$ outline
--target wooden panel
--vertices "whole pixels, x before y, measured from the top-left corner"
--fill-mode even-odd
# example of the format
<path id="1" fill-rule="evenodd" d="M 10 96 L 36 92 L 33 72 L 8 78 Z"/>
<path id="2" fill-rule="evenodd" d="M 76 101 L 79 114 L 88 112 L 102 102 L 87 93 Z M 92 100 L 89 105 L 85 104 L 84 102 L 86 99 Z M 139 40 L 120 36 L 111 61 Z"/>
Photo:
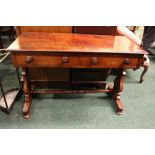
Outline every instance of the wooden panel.
<path id="1" fill-rule="evenodd" d="M 31 67 L 33 68 L 28 68 L 29 73 L 30 77 L 31 80 L 36 81 L 69 81 L 70 76 L 69 71 L 69 69 L 59 68 L 51 68 L 45 67 L 47 68 L 43 67 L 45 68 L 37 67 Z"/>
<path id="2" fill-rule="evenodd" d="M 79 58 L 79 64 L 84 67 L 99 68 L 124 68 L 122 67 L 129 68 L 136 68 L 136 67 L 138 64 L 138 60 L 139 60 L 136 55 L 136 57 L 127 55 L 126 56 L 124 55 L 102 55 L 104 56 L 95 55 L 81 54 L 81 56 Z M 125 60 L 128 60 L 129 62 L 129 64 L 125 64 Z"/>
<path id="3" fill-rule="evenodd" d="M 17 26 L 16 29 L 18 35 L 22 34 L 24 32 L 48 32 L 53 33 L 51 32 L 64 33 L 72 33 L 72 26 Z"/>
<path id="4" fill-rule="evenodd" d="M 19 36 L 21 34 L 20 31 L 20 26 L 16 26 L 16 36 Z"/>
<path id="5" fill-rule="evenodd" d="M 137 68 L 135 67 L 139 64 L 138 63 L 140 56 L 139 57 L 132 55 L 127 55 L 129 54 L 124 55 L 118 54 L 120 55 L 104 54 L 81 54 L 57 53 L 52 53 L 48 54 L 44 52 L 44 53 L 35 54 L 36 52 L 28 54 L 26 52 L 20 53 L 16 52 L 13 57 L 13 62 L 15 66 L 30 67 L 64 67 L 62 68 L 68 67 L 72 68 L 77 67 L 81 68 L 85 67 L 97 68 L 123 68 L 121 67 L 130 68 Z M 126 64 L 126 61 L 128 61 L 128 64 Z"/>
<path id="6" fill-rule="evenodd" d="M 78 56 L 71 54 L 64 54 L 66 53 L 58 54 L 49 54 L 45 53 L 45 52 L 41 54 L 29 53 L 29 54 L 25 52 L 24 51 L 24 55 L 23 53 L 17 54 L 15 54 L 13 59 L 15 59 L 15 64 L 16 66 L 31 67 L 35 66 L 36 67 L 70 67 L 77 66 L 78 64 Z"/>
<path id="7" fill-rule="evenodd" d="M 39 80 L 35 81 L 31 81 L 32 90 L 35 89 L 69 89 L 70 87 L 70 82 L 69 81 L 65 81 L 63 80 L 64 81 L 59 81 L 55 80 L 57 81 L 53 81 L 47 80 L 49 81 L 42 81 L 44 80 L 38 81 Z"/>

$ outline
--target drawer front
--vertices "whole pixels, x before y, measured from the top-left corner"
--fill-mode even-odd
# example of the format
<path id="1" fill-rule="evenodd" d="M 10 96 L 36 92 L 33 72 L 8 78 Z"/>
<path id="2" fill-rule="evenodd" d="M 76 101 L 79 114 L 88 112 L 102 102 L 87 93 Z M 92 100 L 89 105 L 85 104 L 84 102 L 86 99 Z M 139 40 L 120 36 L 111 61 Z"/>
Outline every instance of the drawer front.
<path id="1" fill-rule="evenodd" d="M 107 55 L 99 56 L 93 55 L 95 56 L 91 55 L 81 55 L 79 58 L 79 63 L 81 67 L 85 67 L 98 68 L 102 67 L 107 68 L 123 68 L 121 67 L 130 68 L 136 68 L 139 62 L 139 57 L 135 56 L 129 56 L 119 55 L 121 56 L 117 55 Z"/>
<path id="2" fill-rule="evenodd" d="M 72 55 L 64 55 L 66 54 L 58 55 L 59 54 L 53 55 L 55 54 L 49 55 L 44 55 L 46 54 L 42 55 L 40 54 L 34 55 L 36 54 L 31 55 L 33 54 L 28 55 L 24 54 L 14 54 L 13 56 L 14 61 L 13 61 L 16 66 L 21 66 L 32 67 L 36 67 L 34 66 L 39 67 L 68 67 L 77 66 L 78 64 L 78 56 Z"/>

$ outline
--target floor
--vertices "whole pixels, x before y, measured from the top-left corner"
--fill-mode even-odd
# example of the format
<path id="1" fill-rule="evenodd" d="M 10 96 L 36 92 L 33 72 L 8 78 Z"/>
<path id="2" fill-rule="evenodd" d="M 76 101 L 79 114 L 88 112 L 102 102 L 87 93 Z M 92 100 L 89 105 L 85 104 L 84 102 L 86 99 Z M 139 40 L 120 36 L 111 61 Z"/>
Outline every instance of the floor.
<path id="1" fill-rule="evenodd" d="M 28 119 L 24 119 L 22 116 L 22 108 L 24 100 L 24 97 L 22 93 L 17 98 L 13 107 L 10 115 L 6 115 L 6 114 L 0 111 L 0 128 L 16 128 L 14 129 L 23 128 L 40 128 L 63 129 L 115 129 L 146 129 L 155 128 L 155 85 L 154 79 L 155 79 L 155 56 L 149 56 L 151 63 L 151 65 L 145 77 L 145 81 L 141 84 L 139 84 L 139 77 L 142 71 L 142 67 L 138 71 L 128 70 L 125 79 L 124 90 L 121 99 L 125 107 L 123 115 L 117 115 L 115 112 L 115 108 L 113 100 L 105 93 L 91 94 L 82 94 L 42 95 L 34 96 L 33 99 L 30 114 L 31 112 L 31 117 Z M 0 77 L 4 85 L 5 91 L 11 88 L 18 86 L 18 83 L 14 67 L 10 64 L 12 63 L 9 57 L 7 60 L 0 65 L 0 70 L 1 72 Z M 113 79 L 113 76 L 110 77 Z"/>

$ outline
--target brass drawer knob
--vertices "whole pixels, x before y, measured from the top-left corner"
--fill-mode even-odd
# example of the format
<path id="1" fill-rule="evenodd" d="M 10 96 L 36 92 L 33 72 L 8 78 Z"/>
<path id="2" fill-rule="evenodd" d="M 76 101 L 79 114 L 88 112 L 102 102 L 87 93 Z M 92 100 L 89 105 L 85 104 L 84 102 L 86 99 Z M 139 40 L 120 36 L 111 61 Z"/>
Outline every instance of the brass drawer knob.
<path id="1" fill-rule="evenodd" d="M 98 61 L 97 57 L 92 57 L 92 63 L 93 65 L 97 64 Z"/>
<path id="2" fill-rule="evenodd" d="M 124 61 L 125 66 L 126 65 L 129 65 L 130 63 L 130 61 L 127 57 Z"/>
<path id="3" fill-rule="evenodd" d="M 33 60 L 32 56 L 26 56 L 26 58 L 25 62 L 28 64 L 30 64 Z"/>
<path id="4" fill-rule="evenodd" d="M 62 57 L 62 63 L 64 64 L 69 62 L 69 58 L 67 57 Z"/>

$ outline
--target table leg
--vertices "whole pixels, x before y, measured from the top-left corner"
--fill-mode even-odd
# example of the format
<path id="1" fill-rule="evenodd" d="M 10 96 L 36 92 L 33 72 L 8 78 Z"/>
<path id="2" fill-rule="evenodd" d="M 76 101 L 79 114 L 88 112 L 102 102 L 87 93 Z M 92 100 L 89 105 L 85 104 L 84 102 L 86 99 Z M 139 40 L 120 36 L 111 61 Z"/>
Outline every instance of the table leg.
<path id="1" fill-rule="evenodd" d="M 23 87 L 24 95 L 25 99 L 23 109 L 23 117 L 25 118 L 29 118 L 30 114 L 29 116 L 29 112 L 31 104 L 31 95 L 29 91 L 30 91 L 29 82 L 27 72 L 28 71 L 24 68 L 22 68 L 22 69 L 23 83 L 24 81 Z"/>
<path id="2" fill-rule="evenodd" d="M 144 69 L 140 77 L 140 81 L 138 82 L 142 83 L 144 80 L 144 75 L 148 70 L 149 66 L 145 65 L 144 66 L 143 65 Z"/>
<path id="3" fill-rule="evenodd" d="M 144 67 L 144 69 L 140 77 L 140 81 L 138 82 L 142 83 L 144 80 L 144 75 L 148 70 L 150 63 L 150 61 L 147 55 L 144 55 L 144 59 L 142 67 Z"/>
<path id="4" fill-rule="evenodd" d="M 110 85 L 108 87 L 108 89 L 114 90 L 112 92 L 112 94 L 117 110 L 116 111 L 117 114 L 121 115 L 123 111 L 124 107 L 120 99 L 120 96 L 123 90 L 124 75 L 125 73 L 123 69 L 121 69 L 119 70 L 114 82 L 114 86 Z"/>

